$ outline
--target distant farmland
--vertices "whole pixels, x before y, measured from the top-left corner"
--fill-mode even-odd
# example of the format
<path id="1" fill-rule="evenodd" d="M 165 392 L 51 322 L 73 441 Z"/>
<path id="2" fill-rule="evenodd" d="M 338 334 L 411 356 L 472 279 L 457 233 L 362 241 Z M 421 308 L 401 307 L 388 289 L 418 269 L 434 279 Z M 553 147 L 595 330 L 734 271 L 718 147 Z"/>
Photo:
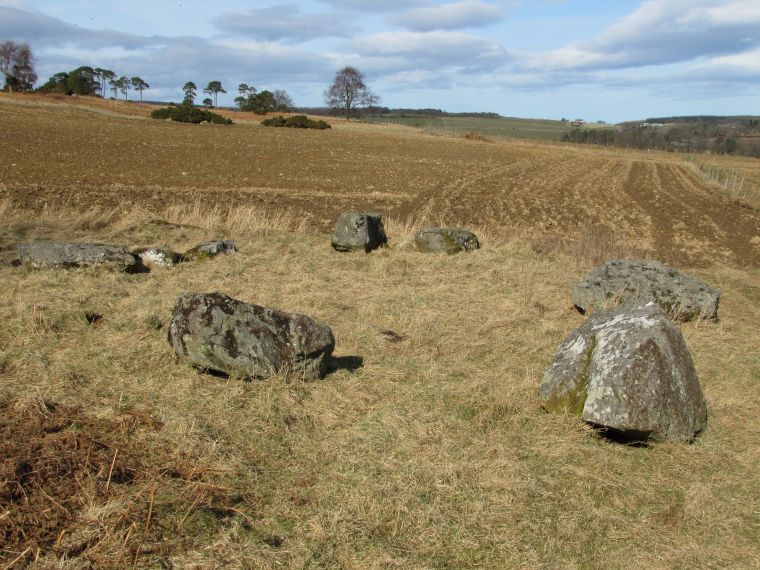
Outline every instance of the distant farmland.
<path id="1" fill-rule="evenodd" d="M 497 118 L 469 117 L 440 117 L 400 115 L 382 115 L 364 118 L 368 122 L 409 126 L 423 129 L 434 133 L 462 135 L 468 133 L 477 133 L 487 137 L 508 137 L 541 140 L 552 140 L 559 141 L 564 133 L 572 130 L 568 123 L 554 120 L 509 118 L 507 117 Z"/>

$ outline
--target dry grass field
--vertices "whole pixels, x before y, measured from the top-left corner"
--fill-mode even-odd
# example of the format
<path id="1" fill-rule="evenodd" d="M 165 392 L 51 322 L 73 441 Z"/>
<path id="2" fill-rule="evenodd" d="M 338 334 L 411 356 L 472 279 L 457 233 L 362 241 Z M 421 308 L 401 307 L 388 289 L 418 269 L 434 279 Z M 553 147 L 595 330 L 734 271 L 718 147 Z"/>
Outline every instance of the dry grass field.
<path id="1" fill-rule="evenodd" d="M 760 348 L 760 212 L 711 186 L 675 156 L 534 143 L 494 142 L 429 136 L 407 128 L 337 123 L 331 131 L 268 129 L 246 120 L 229 127 L 149 121 L 145 108 L 94 108 L 53 101 L 0 97 L 0 505 L 0 564 L 10 567 L 323 568 L 760 568 Z M 692 445 L 623 446 L 602 438 L 574 417 L 542 413 L 536 385 L 560 340 L 584 319 L 571 306 L 569 287 L 598 262 L 612 256 L 648 256 L 669 262 L 723 290 L 719 322 L 680 325 L 694 358 L 709 408 L 708 430 Z M 321 381 L 304 383 L 285 377 L 253 382 L 204 374 L 177 362 L 165 337 L 173 301 L 181 291 L 222 292 L 235 298 L 313 316 L 333 328 L 337 343 L 334 371 Z M 132 276 L 97 269 L 33 271 L 11 265 L 17 242 L 48 238 L 144 246 L 166 244 L 177 251 L 214 237 L 235 238 L 241 253 Z M 340 210 L 368 210 L 383 213 L 392 247 L 368 254 L 337 254 L 329 246 L 329 231 Z M 422 223 L 466 224 L 482 238 L 482 250 L 450 257 L 419 254 L 403 246 Z"/>

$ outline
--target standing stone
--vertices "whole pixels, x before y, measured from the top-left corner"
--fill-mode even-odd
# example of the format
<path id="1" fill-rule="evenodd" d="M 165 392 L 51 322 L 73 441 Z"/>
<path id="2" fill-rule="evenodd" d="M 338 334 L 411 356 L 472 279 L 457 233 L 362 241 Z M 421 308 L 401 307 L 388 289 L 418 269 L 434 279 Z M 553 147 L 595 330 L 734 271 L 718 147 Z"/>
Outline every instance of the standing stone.
<path id="1" fill-rule="evenodd" d="M 309 380 L 323 377 L 327 372 L 335 343 L 331 328 L 305 315 L 292 314 L 239 301 L 220 293 L 200 294 L 184 293 L 177 298 L 168 332 L 168 339 L 178 357 L 197 367 L 245 377 L 266 378 L 280 372 L 291 372 Z"/>
<path id="2" fill-rule="evenodd" d="M 461 252 L 469 252 L 477 249 L 481 246 L 476 235 L 468 230 L 459 228 L 447 227 L 426 227 L 419 230 L 415 236 L 415 243 L 419 251 L 427 253 L 444 252 L 444 253 L 453 254 Z"/>
<path id="3" fill-rule="evenodd" d="M 676 270 L 656 261 L 630 260 L 611 260 L 594 270 L 581 282 L 575 285 L 572 290 L 572 299 L 575 306 L 582 312 L 599 309 L 613 301 L 625 301 L 639 298 L 655 300 L 674 320 L 687 321 L 700 318 L 705 319 L 716 319 L 721 292 L 699 280 L 682 274 Z"/>
<path id="4" fill-rule="evenodd" d="M 605 428 L 628 439 L 637 440 L 688 442 L 705 429 L 707 420 L 706 405 L 689 350 L 681 333 L 655 302 L 628 303 L 615 308 L 597 312 L 564 340 L 559 347 L 539 386 L 540 399 L 547 412 L 571 412 L 592 425 Z"/>
<path id="5" fill-rule="evenodd" d="M 222 254 L 234 253 L 238 251 L 233 240 L 215 240 L 199 244 L 181 255 L 183 261 L 202 261 L 210 259 Z"/>
<path id="6" fill-rule="evenodd" d="M 354 213 L 342 212 L 335 225 L 332 236 L 332 246 L 335 250 L 343 252 L 362 250 L 368 252 L 388 244 L 381 215 L 373 213 Z"/>
<path id="7" fill-rule="evenodd" d="M 137 260 L 124 245 L 112 245 L 81 243 L 74 243 L 55 241 L 39 241 L 35 242 L 18 244 L 17 249 L 21 264 L 35 269 L 58 268 L 73 268 L 87 266 L 100 266 L 121 271 L 134 271 L 137 266 Z"/>

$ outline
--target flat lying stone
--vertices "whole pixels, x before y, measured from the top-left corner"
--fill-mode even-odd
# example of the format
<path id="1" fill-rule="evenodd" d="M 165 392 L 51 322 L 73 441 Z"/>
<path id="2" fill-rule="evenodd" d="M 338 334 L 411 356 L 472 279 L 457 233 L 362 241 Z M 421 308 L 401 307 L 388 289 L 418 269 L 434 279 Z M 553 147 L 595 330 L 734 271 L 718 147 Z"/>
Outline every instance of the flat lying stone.
<path id="1" fill-rule="evenodd" d="M 332 247 L 338 251 L 345 252 L 362 250 L 368 252 L 388 244 L 381 215 L 373 213 L 358 213 L 342 212 L 335 225 L 332 236 Z"/>
<path id="2" fill-rule="evenodd" d="M 470 231 L 465 229 L 449 227 L 426 227 L 419 230 L 415 236 L 415 243 L 419 251 L 427 253 L 441 252 L 451 254 L 462 252 L 469 252 L 477 249 L 481 246 L 476 235 Z"/>
<path id="3" fill-rule="evenodd" d="M 201 261 L 210 259 L 222 254 L 226 254 L 233 253 L 238 251 L 233 240 L 215 240 L 203 243 L 196 246 L 182 254 L 182 261 Z"/>
<path id="4" fill-rule="evenodd" d="M 111 269 L 122 271 L 133 271 L 137 265 L 137 260 L 124 245 L 112 245 L 50 241 L 39 241 L 35 242 L 19 244 L 17 250 L 21 264 L 35 269 L 58 268 L 72 268 L 88 266 L 101 266 Z"/>
<path id="5" fill-rule="evenodd" d="M 249 378 L 267 378 L 279 372 L 293 373 L 307 380 L 323 377 L 327 372 L 335 343 L 331 328 L 305 315 L 289 313 L 239 301 L 220 293 L 198 294 L 184 293 L 177 298 L 168 332 L 168 339 L 178 357 L 194 366 Z"/>
<path id="6" fill-rule="evenodd" d="M 604 428 L 627 439 L 638 440 L 689 442 L 706 428 L 707 408 L 689 350 L 680 331 L 656 303 L 637 301 L 595 313 L 561 343 L 539 386 L 539 394 L 544 409 L 550 412 L 571 412 L 592 425 Z"/>
<path id="7" fill-rule="evenodd" d="M 687 276 L 657 261 L 631 260 L 611 260 L 594 270 L 581 282 L 575 285 L 572 290 L 572 301 L 581 312 L 598 310 L 615 301 L 625 301 L 639 298 L 655 300 L 674 320 L 685 321 L 696 319 L 717 319 L 721 292 L 696 278 Z"/>

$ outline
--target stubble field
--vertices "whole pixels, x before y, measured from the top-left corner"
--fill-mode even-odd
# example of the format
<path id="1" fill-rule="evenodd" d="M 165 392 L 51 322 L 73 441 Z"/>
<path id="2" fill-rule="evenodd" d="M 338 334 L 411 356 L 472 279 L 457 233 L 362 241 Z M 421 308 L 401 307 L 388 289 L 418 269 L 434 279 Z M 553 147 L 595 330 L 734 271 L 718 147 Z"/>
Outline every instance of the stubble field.
<path id="1" fill-rule="evenodd" d="M 760 367 L 756 330 L 760 312 L 760 212 L 719 193 L 678 157 L 509 141 L 494 142 L 436 137 L 399 127 L 337 123 L 326 133 L 262 128 L 250 117 L 231 127 L 179 125 L 145 119 L 146 111 L 11 102 L 0 100 L 0 400 L 4 460 L 0 493 L 0 560 L 37 567 L 137 567 L 466 568 L 688 568 L 759 567 Z M 719 322 L 682 324 L 709 405 L 708 430 L 692 445 L 621 446 L 600 437 L 575 418 L 540 411 L 536 386 L 559 341 L 583 320 L 569 301 L 569 287 L 605 257 L 633 255 L 664 260 L 724 290 Z M 337 340 L 335 370 L 323 380 L 306 384 L 283 377 L 256 383 L 207 375 L 177 362 L 164 336 L 173 301 L 181 291 L 219 291 L 242 300 L 311 315 L 332 327 Z M 240 254 L 135 276 L 94 270 L 34 272 L 10 265 L 17 242 L 43 238 L 184 248 L 216 236 L 236 239 Z M 329 231 L 340 210 L 371 210 L 384 214 L 392 247 L 369 254 L 337 254 L 329 248 Z M 427 256 L 403 246 L 424 223 L 468 226 L 481 236 L 484 248 L 467 256 Z"/>

